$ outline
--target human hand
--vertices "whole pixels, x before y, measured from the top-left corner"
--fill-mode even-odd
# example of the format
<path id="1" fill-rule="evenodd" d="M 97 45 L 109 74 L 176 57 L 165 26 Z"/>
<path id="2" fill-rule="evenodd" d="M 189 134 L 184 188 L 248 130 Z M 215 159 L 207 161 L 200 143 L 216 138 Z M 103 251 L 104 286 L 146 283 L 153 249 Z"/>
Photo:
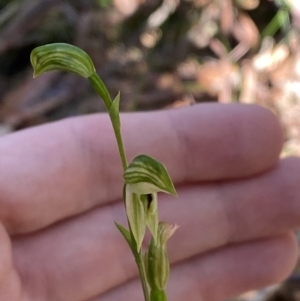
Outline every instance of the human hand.
<path id="1" fill-rule="evenodd" d="M 274 116 L 266 110 L 254 106 L 205 104 L 177 110 L 122 115 L 124 140 L 129 159 L 141 153 L 146 153 L 165 163 L 174 181 L 179 195 L 178 200 L 163 194 L 159 200 L 161 219 L 181 225 L 168 244 L 170 259 L 173 264 L 168 290 L 169 301 L 189 300 L 218 301 L 245 291 L 280 281 L 290 273 L 297 259 L 297 244 L 292 233 L 300 224 L 300 160 L 295 158 L 278 161 L 283 139 L 280 128 Z M 128 247 L 114 225 L 114 220 L 125 224 L 125 213 L 121 199 L 122 185 L 122 169 L 109 119 L 106 115 L 95 115 L 69 119 L 9 135 L 0 139 L 0 301 L 142 301 L 142 293 L 134 261 Z"/>

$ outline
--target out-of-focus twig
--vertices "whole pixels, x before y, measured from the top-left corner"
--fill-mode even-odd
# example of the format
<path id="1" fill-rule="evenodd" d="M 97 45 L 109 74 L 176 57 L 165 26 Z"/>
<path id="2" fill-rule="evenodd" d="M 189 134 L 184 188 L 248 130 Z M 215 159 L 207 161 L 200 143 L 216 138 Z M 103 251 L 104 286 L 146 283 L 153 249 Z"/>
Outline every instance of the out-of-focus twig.
<path id="1" fill-rule="evenodd" d="M 27 32 L 31 29 L 35 27 L 45 16 L 51 8 L 55 7 L 62 0 L 33 0 L 31 1 L 26 1 L 18 7 L 18 10 L 12 22 L 8 23 L 7 26 L 2 29 L 0 33 L 0 56 L 4 52 L 11 48 L 13 48 L 23 43 Z"/>

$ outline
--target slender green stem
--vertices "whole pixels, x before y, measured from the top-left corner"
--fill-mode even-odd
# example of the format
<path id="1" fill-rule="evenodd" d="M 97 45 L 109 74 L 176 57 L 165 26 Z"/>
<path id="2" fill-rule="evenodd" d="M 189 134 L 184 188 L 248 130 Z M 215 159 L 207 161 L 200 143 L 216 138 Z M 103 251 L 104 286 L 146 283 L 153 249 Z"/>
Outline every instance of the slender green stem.
<path id="1" fill-rule="evenodd" d="M 139 254 L 134 254 L 138 268 L 140 276 L 142 286 L 144 295 L 145 301 L 150 301 L 150 297 L 147 283 L 146 274 L 144 263 L 141 252 L 137 253 Z"/>
<path id="2" fill-rule="evenodd" d="M 94 73 L 93 75 L 88 78 L 90 82 L 94 89 L 97 93 L 103 100 L 105 104 L 107 110 L 109 113 L 112 102 L 112 101 L 108 91 L 105 85 L 97 73 Z M 127 166 L 127 161 L 123 144 L 120 128 L 111 120 L 115 134 L 123 167 L 124 171 L 126 170 Z"/>
<path id="3" fill-rule="evenodd" d="M 125 189 L 127 184 L 125 175 L 128 170 L 126 155 L 124 148 L 121 132 L 121 126 L 119 108 L 120 97 L 119 93 L 113 100 L 111 97 L 105 85 L 96 72 L 93 62 L 87 53 L 77 47 L 68 44 L 60 43 L 55 43 L 36 48 L 31 54 L 31 61 L 34 68 L 34 77 L 49 71 L 56 70 L 62 70 L 75 73 L 88 79 L 90 83 L 96 92 L 103 100 L 109 115 L 115 135 L 124 172 Z M 166 301 L 164 291 L 155 291 L 150 294 L 148 284 L 145 264 L 142 251 L 140 250 L 141 240 L 137 243 L 138 238 L 134 238 L 135 228 L 131 228 L 128 221 L 129 231 L 122 226 L 116 225 L 130 246 L 132 252 L 137 264 L 141 280 L 145 301 Z M 147 157 L 151 162 L 154 161 L 154 166 L 159 166 L 158 170 L 162 170 L 162 177 L 166 186 L 164 191 L 176 195 L 173 185 L 167 173 L 162 164 L 151 158 L 146 156 L 139 157 Z M 124 193 L 125 208 L 127 203 L 126 200 L 126 193 Z M 146 227 L 146 222 L 144 219 L 142 227 Z M 132 216 L 127 212 L 127 219 Z M 155 226 L 159 222 L 155 220 Z M 148 226 L 151 232 L 152 226 Z M 137 204 L 142 206 L 142 202 Z M 156 300 L 156 295 L 160 298 Z M 144 166 L 147 165 L 141 161 Z M 158 184 L 157 188 L 161 188 Z M 126 209 L 130 212 L 129 208 Z M 131 238 L 127 235 L 130 234 Z M 155 174 L 157 173 L 155 168 Z M 152 182 L 148 182 L 152 185 Z M 150 166 L 152 165 L 148 162 Z"/>
<path id="4" fill-rule="evenodd" d="M 120 155 L 122 162 L 122 164 L 124 171 L 127 169 L 127 161 L 125 152 L 122 138 L 121 134 L 120 129 L 113 126 L 117 142 Z"/>
<path id="5" fill-rule="evenodd" d="M 112 106 L 112 101 L 108 91 L 106 87 L 101 79 L 96 72 L 93 75 L 89 77 L 89 80 L 94 89 L 97 93 L 103 100 L 105 104 L 107 111 L 110 112 L 111 104 Z M 137 253 L 138 252 L 133 252 L 138 268 L 140 276 L 143 291 L 144 295 L 145 301 L 150 301 L 150 297 L 148 289 L 146 274 L 144 263 L 141 252 Z M 120 125 L 115 122 L 111 119 L 112 124 L 117 142 L 120 155 L 124 172 L 127 168 L 127 161 L 123 143 L 120 127 Z M 129 224 L 129 229 L 133 238 L 132 232 Z"/>
<path id="6" fill-rule="evenodd" d="M 112 103 L 109 93 L 106 87 L 101 79 L 96 72 L 93 75 L 88 78 L 92 86 L 96 92 L 103 100 L 108 111 L 109 111 L 110 107 Z"/>

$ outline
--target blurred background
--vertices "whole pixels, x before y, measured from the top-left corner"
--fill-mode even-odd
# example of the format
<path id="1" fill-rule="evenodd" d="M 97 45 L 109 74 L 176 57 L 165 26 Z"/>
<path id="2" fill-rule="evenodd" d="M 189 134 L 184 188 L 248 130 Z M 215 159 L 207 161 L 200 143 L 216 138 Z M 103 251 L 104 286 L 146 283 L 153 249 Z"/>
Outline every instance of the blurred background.
<path id="1" fill-rule="evenodd" d="M 269 108 L 280 118 L 286 137 L 283 155 L 300 155 L 300 0 L 294 0 L 20 0 L 0 0 L 0 136 L 13 131 L 66 117 L 104 111 L 104 106 L 83 78 L 59 72 L 50 73 L 33 80 L 29 57 L 32 49 L 43 44 L 57 42 L 68 42 L 83 48 L 93 58 L 98 72 L 113 95 L 121 91 L 121 111 L 166 109 L 172 107 L 190 106 L 197 102 L 244 103 L 254 103 Z M 250 292 L 232 300 L 279 300 L 300 300 L 300 266 L 285 283 L 261 290 Z"/>

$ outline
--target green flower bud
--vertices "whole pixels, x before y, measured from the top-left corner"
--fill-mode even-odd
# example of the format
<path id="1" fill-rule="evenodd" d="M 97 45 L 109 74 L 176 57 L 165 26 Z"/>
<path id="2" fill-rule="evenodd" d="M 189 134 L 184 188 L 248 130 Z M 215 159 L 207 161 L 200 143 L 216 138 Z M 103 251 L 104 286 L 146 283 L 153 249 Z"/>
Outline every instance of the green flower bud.
<path id="1" fill-rule="evenodd" d="M 154 241 L 152 241 L 146 254 L 146 261 L 147 277 L 149 285 L 152 290 L 164 290 L 168 281 L 169 277 L 170 269 L 169 263 L 166 251 L 166 249 L 160 246 L 155 245 Z"/>
<path id="2" fill-rule="evenodd" d="M 75 46 L 63 43 L 54 43 L 35 48 L 32 52 L 30 57 L 31 63 L 34 69 L 34 78 L 46 72 L 58 70 L 71 72 L 84 77 L 88 78 L 95 73 L 95 68 L 93 63 L 89 55 L 85 52 L 79 48 Z"/>
<path id="3" fill-rule="evenodd" d="M 151 240 L 149 247 L 145 256 L 145 265 L 148 283 L 152 291 L 161 291 L 165 290 L 169 277 L 170 269 L 167 253 L 166 242 L 173 234 L 177 228 L 177 225 L 173 226 L 163 222 L 159 223 L 157 243 L 155 245 L 154 239 Z"/>

